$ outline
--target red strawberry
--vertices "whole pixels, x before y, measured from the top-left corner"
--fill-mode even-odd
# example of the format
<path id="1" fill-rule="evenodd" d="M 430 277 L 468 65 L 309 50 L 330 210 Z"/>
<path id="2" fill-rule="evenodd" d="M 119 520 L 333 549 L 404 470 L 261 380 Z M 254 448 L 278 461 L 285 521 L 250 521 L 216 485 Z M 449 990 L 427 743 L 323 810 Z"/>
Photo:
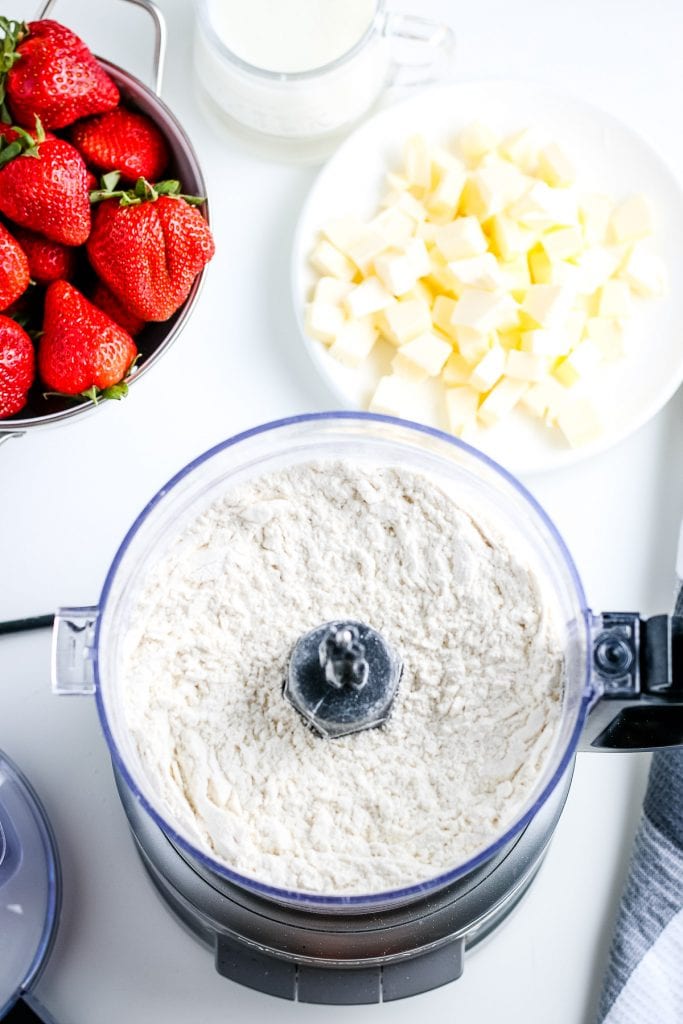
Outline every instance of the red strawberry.
<path id="1" fill-rule="evenodd" d="M 87 169 L 87 187 L 89 192 L 97 189 L 99 185 L 99 182 L 96 176 L 91 170 Z"/>
<path id="2" fill-rule="evenodd" d="M 6 70 L 5 87 L 6 99 L 14 121 L 26 127 L 32 126 L 37 115 L 46 128 L 62 128 L 83 117 L 113 109 L 119 102 L 118 88 L 81 39 L 67 28 L 52 20 L 42 20 L 25 24 L 1 18 L 0 27 L 5 33 L 2 68 Z"/>
<path id="3" fill-rule="evenodd" d="M 120 398 L 128 392 L 124 379 L 137 356 L 137 348 L 131 336 L 67 282 L 55 280 L 46 291 L 43 331 L 38 356 L 40 374 L 47 387 L 54 391 L 69 395 L 81 395 L 95 400 L 98 396 Z"/>
<path id="4" fill-rule="evenodd" d="M 27 289 L 30 280 L 29 263 L 24 251 L 16 239 L 0 224 L 0 310 L 6 310 Z"/>
<path id="5" fill-rule="evenodd" d="M 107 287 L 103 282 L 98 280 L 91 298 L 93 303 L 133 337 L 139 333 L 145 327 L 145 321 L 139 318 L 129 311 L 125 306 Z"/>
<path id="6" fill-rule="evenodd" d="M 32 384 L 35 376 L 35 359 L 33 346 L 30 338 L 21 326 L 7 316 L 0 315 L 0 420 L 20 411 L 26 404 L 28 391 Z"/>
<path id="7" fill-rule="evenodd" d="M 168 149 L 163 136 L 150 119 L 141 114 L 119 106 L 114 110 L 80 122 L 72 127 L 70 136 L 72 142 L 81 153 L 86 163 L 100 172 L 120 171 L 122 180 L 133 183 L 141 176 L 153 182 L 161 177 L 168 162 Z"/>
<path id="8" fill-rule="evenodd" d="M 41 127 L 38 122 L 36 140 L 21 129 L 12 129 L 18 137 L 8 142 L 8 132 L 3 133 L 0 149 L 0 211 L 16 223 L 62 244 L 75 246 L 83 244 L 89 235 L 91 219 L 86 167 L 78 151 L 68 143 L 60 139 L 43 139 Z"/>
<path id="9" fill-rule="evenodd" d="M 14 233 L 17 240 L 26 255 L 31 279 L 42 285 L 48 284 L 52 281 L 60 279 L 68 280 L 73 276 L 76 265 L 76 253 L 73 247 L 63 245 L 24 229 L 18 227 Z"/>
<path id="10" fill-rule="evenodd" d="M 214 242 L 206 220 L 192 204 L 203 201 L 194 197 L 180 197 L 178 181 L 163 182 L 153 187 L 143 179 L 139 179 L 133 192 L 107 191 L 92 194 L 95 201 L 105 200 L 96 210 L 87 249 L 90 261 L 99 276 L 132 313 L 146 321 L 162 321 L 168 319 L 184 302 L 197 275 L 214 254 Z"/>

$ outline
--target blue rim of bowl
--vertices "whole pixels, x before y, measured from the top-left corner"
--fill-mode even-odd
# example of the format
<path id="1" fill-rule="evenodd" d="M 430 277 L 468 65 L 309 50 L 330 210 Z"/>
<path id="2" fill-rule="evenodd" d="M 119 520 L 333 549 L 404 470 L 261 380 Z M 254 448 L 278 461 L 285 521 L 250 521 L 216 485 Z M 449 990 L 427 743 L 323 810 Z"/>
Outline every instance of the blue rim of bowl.
<path id="1" fill-rule="evenodd" d="M 357 907 L 394 902 L 435 891 L 466 875 L 490 859 L 524 829 L 550 795 L 564 774 L 575 752 L 594 693 L 590 683 L 590 614 L 580 577 L 566 544 L 551 519 L 529 491 L 510 473 L 488 456 L 459 439 L 437 429 L 395 417 L 363 412 L 338 411 L 304 414 L 272 421 L 240 433 L 212 447 L 190 462 L 167 482 L 147 504 L 129 529 L 117 551 L 106 577 L 100 598 L 95 630 L 94 653 L 95 699 L 100 722 L 116 768 L 136 798 L 158 827 L 184 852 L 201 863 L 203 867 L 238 886 L 268 898 L 320 907 Z M 327 895 L 272 886 L 238 873 L 194 846 L 167 823 L 141 791 L 120 753 L 108 723 L 100 685 L 98 656 L 101 626 L 108 597 L 119 566 L 132 540 L 144 522 L 171 490 L 199 467 L 221 452 L 255 436 L 304 423 L 333 423 L 338 421 L 350 421 L 387 424 L 430 436 L 453 445 L 480 461 L 496 472 L 526 500 L 546 527 L 564 559 L 581 608 L 586 644 L 586 684 L 571 737 L 555 771 L 533 804 L 494 842 L 462 864 L 425 881 L 393 890 L 367 894 Z"/>

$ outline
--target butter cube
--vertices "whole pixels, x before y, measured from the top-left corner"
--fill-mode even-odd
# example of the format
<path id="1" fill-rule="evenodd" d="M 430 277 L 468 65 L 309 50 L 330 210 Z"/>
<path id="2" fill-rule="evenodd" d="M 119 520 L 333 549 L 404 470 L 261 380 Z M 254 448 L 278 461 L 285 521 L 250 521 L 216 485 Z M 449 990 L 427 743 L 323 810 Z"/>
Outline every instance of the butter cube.
<path id="1" fill-rule="evenodd" d="M 460 134 L 458 138 L 458 150 L 469 163 L 477 163 L 485 154 L 495 150 L 498 141 L 497 137 L 491 129 L 482 123 L 476 122 L 466 127 Z"/>
<path id="2" fill-rule="evenodd" d="M 351 282 L 344 281 L 334 277 L 326 276 L 322 276 L 318 281 L 315 287 L 314 294 L 314 302 L 319 302 L 334 305 L 341 305 L 346 296 L 354 286 Z"/>
<path id="3" fill-rule="evenodd" d="M 449 431 L 459 437 L 468 426 L 472 424 L 476 415 L 480 397 L 478 392 L 467 386 L 458 386 L 447 389 L 445 393 L 446 415 Z"/>
<path id="4" fill-rule="evenodd" d="M 523 227 L 506 214 L 500 213 L 492 217 L 487 229 L 491 242 L 491 251 L 502 260 L 509 261 L 517 258 L 520 254 L 525 253 L 534 245 L 536 238 L 536 232 Z"/>
<path id="5" fill-rule="evenodd" d="M 467 178 L 464 170 L 456 167 L 445 171 L 434 189 L 429 196 L 426 203 L 427 209 L 432 216 L 443 218 L 451 218 L 455 216 Z"/>
<path id="6" fill-rule="evenodd" d="M 391 364 L 394 372 L 412 379 L 418 382 L 430 377 L 438 376 L 447 360 L 453 351 L 450 343 L 431 332 L 425 332 L 399 348 Z"/>
<path id="7" fill-rule="evenodd" d="M 551 261 L 564 260 L 569 260 L 580 254 L 584 248 L 583 237 L 580 228 L 574 226 L 565 228 L 551 229 L 541 237 L 541 244 Z"/>
<path id="8" fill-rule="evenodd" d="M 369 410 L 376 413 L 407 418 L 414 409 L 416 404 L 415 385 L 406 379 L 395 375 L 381 377 L 375 391 L 369 403 Z"/>
<path id="9" fill-rule="evenodd" d="M 321 275 L 335 277 L 345 281 L 352 281 L 356 273 L 356 267 L 346 256 L 326 239 L 322 239 L 315 247 L 310 257 L 311 264 Z"/>
<path id="10" fill-rule="evenodd" d="M 598 315 L 604 317 L 627 317 L 631 315 L 632 309 L 632 297 L 628 283 L 623 280 L 613 279 L 607 281 L 601 289 L 598 299 Z"/>
<path id="11" fill-rule="evenodd" d="M 587 319 L 585 328 L 587 338 L 597 346 L 604 360 L 613 361 L 624 355 L 624 330 L 621 322 L 617 319 L 601 317 L 595 317 Z"/>
<path id="12" fill-rule="evenodd" d="M 648 248 L 647 243 L 639 242 L 632 248 L 618 274 L 619 278 L 624 279 L 637 294 L 647 298 L 651 298 L 663 294 L 666 286 L 666 269 L 662 260 Z"/>
<path id="13" fill-rule="evenodd" d="M 546 356 L 512 349 L 508 351 L 505 366 L 505 376 L 512 379 L 533 383 L 540 382 L 547 374 L 550 362 Z"/>
<path id="14" fill-rule="evenodd" d="M 591 294 L 603 285 L 617 270 L 621 261 L 621 255 L 615 250 L 599 246 L 585 250 L 577 259 L 577 265 L 580 271 L 577 281 L 579 291 L 584 294 Z"/>
<path id="15" fill-rule="evenodd" d="M 486 252 L 488 248 L 488 241 L 476 217 L 470 216 L 466 217 L 459 217 L 450 224 L 439 227 L 435 233 L 434 240 L 437 248 L 444 258 L 448 261 L 480 255 Z"/>
<path id="16" fill-rule="evenodd" d="M 448 268 L 452 275 L 457 290 L 461 291 L 468 287 L 477 288 L 489 291 L 494 291 L 502 286 L 503 281 L 497 260 L 492 253 L 487 252 L 479 256 L 465 258 L 449 262 Z"/>
<path id="17" fill-rule="evenodd" d="M 481 333 L 487 333 L 493 330 L 515 327 L 517 320 L 517 306 L 511 296 L 504 292 L 494 292 L 469 288 L 463 290 L 454 307 L 451 322 L 456 327 L 470 327 Z"/>
<path id="18" fill-rule="evenodd" d="M 327 303 L 314 301 L 305 307 L 305 329 L 310 336 L 327 344 L 333 341 L 344 323 L 344 314 L 340 307 Z"/>
<path id="19" fill-rule="evenodd" d="M 453 387 L 467 384 L 469 380 L 472 367 L 462 354 L 458 353 L 452 353 L 449 357 L 444 366 L 441 373 L 441 377 L 445 385 L 449 387 Z"/>
<path id="20" fill-rule="evenodd" d="M 422 203 L 413 195 L 408 191 L 394 189 L 385 196 L 382 202 L 383 208 L 395 208 L 406 214 L 416 223 L 423 221 L 426 216 L 426 211 Z"/>
<path id="21" fill-rule="evenodd" d="M 420 190 L 426 191 L 431 185 L 431 162 L 429 150 L 425 139 L 420 135 L 415 135 L 408 139 L 404 148 L 404 175 L 410 184 Z"/>
<path id="22" fill-rule="evenodd" d="M 428 244 L 434 244 L 436 233 L 439 229 L 441 225 L 436 224 L 430 221 L 425 220 L 415 225 L 414 236 L 420 238 Z"/>
<path id="23" fill-rule="evenodd" d="M 582 339 L 586 323 L 586 314 L 582 310 L 574 309 L 569 313 L 563 326 L 562 331 L 568 350 L 576 347 Z"/>
<path id="24" fill-rule="evenodd" d="M 557 418 L 557 424 L 571 447 L 578 447 L 596 439 L 603 433 L 604 427 L 602 417 L 594 402 L 588 398 L 583 397 L 565 405 Z"/>
<path id="25" fill-rule="evenodd" d="M 499 152 L 524 172 L 529 175 L 534 175 L 537 170 L 540 148 L 542 144 L 541 134 L 535 128 L 528 128 L 511 135 L 502 141 L 499 147 Z"/>
<path id="26" fill-rule="evenodd" d="M 322 230 L 323 236 L 336 248 L 343 252 L 346 252 L 346 247 L 350 244 L 361 234 L 365 231 L 365 226 L 358 216 L 348 216 L 335 219 L 325 224 Z"/>
<path id="27" fill-rule="evenodd" d="M 499 264 L 499 270 L 501 277 L 501 286 L 513 293 L 521 292 L 525 292 L 532 283 L 528 259 L 525 253 L 520 253 L 512 259 L 504 261 Z"/>
<path id="28" fill-rule="evenodd" d="M 371 275 L 350 291 L 344 300 L 344 304 L 350 316 L 358 319 L 383 310 L 392 303 L 393 297 L 385 288 L 377 277 Z"/>
<path id="29" fill-rule="evenodd" d="M 569 350 L 570 346 L 560 330 L 536 329 L 521 333 L 521 351 L 532 355 L 547 358 L 556 358 L 564 354 Z"/>
<path id="30" fill-rule="evenodd" d="M 495 335 L 491 333 L 487 333 L 465 326 L 455 327 L 456 342 L 459 352 L 469 363 L 474 364 L 481 360 L 492 347 Z"/>
<path id="31" fill-rule="evenodd" d="M 617 242 L 631 242 L 642 238 L 652 233 L 653 227 L 653 220 L 652 209 L 646 197 L 640 194 L 634 194 L 620 203 L 614 210 L 611 217 L 609 227 L 611 238 Z"/>
<path id="32" fill-rule="evenodd" d="M 525 192 L 528 186 L 526 179 L 514 166 L 504 161 L 484 167 L 471 173 L 463 190 L 461 204 L 462 212 L 466 215 L 476 216 L 480 221 L 484 221 L 505 209 Z"/>
<path id="33" fill-rule="evenodd" d="M 364 275 L 369 272 L 376 257 L 386 249 L 387 245 L 385 237 L 376 230 L 366 227 L 346 244 L 344 252 Z"/>
<path id="34" fill-rule="evenodd" d="M 499 346 L 493 346 L 473 368 L 470 378 L 470 386 L 479 392 L 486 392 L 490 390 L 502 375 L 505 369 L 506 361 L 506 351 Z"/>
<path id="35" fill-rule="evenodd" d="M 401 247 L 413 236 L 415 229 L 415 221 L 407 213 L 396 207 L 388 207 L 375 216 L 369 223 L 369 228 L 383 238 L 388 247 Z"/>
<path id="36" fill-rule="evenodd" d="M 379 334 L 369 321 L 361 320 L 355 320 L 343 324 L 329 350 L 329 354 L 343 365 L 352 368 L 359 366 L 368 358 Z"/>
<path id="37" fill-rule="evenodd" d="M 514 330 L 494 332 L 494 336 L 500 346 L 507 351 L 513 350 L 517 350 L 521 348 L 521 332 L 515 328 Z"/>
<path id="38" fill-rule="evenodd" d="M 400 301 L 403 302 L 411 300 L 420 300 L 425 301 L 431 305 L 434 300 L 434 296 L 432 291 L 427 285 L 424 280 L 420 280 L 408 291 L 400 296 Z"/>
<path id="39" fill-rule="evenodd" d="M 510 413 L 518 403 L 525 393 L 529 385 L 523 381 L 502 377 L 483 400 L 478 411 L 478 419 L 484 426 L 492 426 Z"/>
<path id="40" fill-rule="evenodd" d="M 553 327 L 558 325 L 566 318 L 572 303 L 572 292 L 564 286 L 546 285 L 531 285 L 527 292 L 521 306 L 522 312 L 536 325 L 540 327 Z"/>
<path id="41" fill-rule="evenodd" d="M 430 306 L 428 302 L 423 300 L 406 300 L 395 303 L 384 310 L 381 316 L 379 326 L 381 331 L 386 338 L 397 346 L 401 346 L 419 335 L 429 331 L 432 325 Z"/>
<path id="42" fill-rule="evenodd" d="M 566 387 L 572 387 L 584 376 L 591 373 L 599 364 L 602 360 L 602 353 L 596 344 L 589 339 L 585 339 L 564 359 L 554 368 L 553 375 Z"/>
<path id="43" fill-rule="evenodd" d="M 528 253 L 528 264 L 533 284 L 564 285 L 578 292 L 582 284 L 581 272 L 577 266 L 564 259 L 552 259 L 540 244 Z"/>
<path id="44" fill-rule="evenodd" d="M 509 208 L 509 216 L 524 226 L 544 231 L 553 227 L 570 226 L 577 223 L 578 215 L 578 206 L 576 197 L 571 189 L 553 189 L 546 182 L 537 181 Z"/>
<path id="45" fill-rule="evenodd" d="M 575 171 L 571 160 L 557 144 L 551 144 L 542 149 L 538 156 L 538 176 L 552 186 L 567 186 L 573 183 L 575 179 Z"/>
<path id="46" fill-rule="evenodd" d="M 434 300 L 431 314 L 434 325 L 440 330 L 454 340 L 456 340 L 456 330 L 452 322 L 452 317 L 455 307 L 456 300 L 452 298 L 442 295 L 437 295 Z"/>
<path id="47" fill-rule="evenodd" d="M 608 227 L 614 204 L 610 198 L 601 194 L 594 193 L 585 195 L 581 200 L 579 206 L 579 215 L 586 243 L 590 246 L 603 243 L 607 240 Z"/>
<path id="48" fill-rule="evenodd" d="M 394 249 L 388 250 L 375 260 L 375 268 L 377 276 L 386 288 L 395 296 L 399 296 L 411 290 L 415 285 L 420 277 L 424 276 L 430 272 L 431 266 L 429 256 L 424 242 L 420 239 L 412 238 L 402 251 Z"/>
<path id="49" fill-rule="evenodd" d="M 549 376 L 539 383 L 533 384 L 524 393 L 521 399 L 521 405 L 533 415 L 544 420 L 549 426 L 556 424 L 557 417 L 569 400 L 569 393 L 557 380 Z"/>
<path id="50" fill-rule="evenodd" d="M 404 175 L 394 172 L 388 172 L 386 176 L 386 182 L 390 190 L 397 192 L 402 191 L 407 191 L 410 187 L 410 183 Z"/>

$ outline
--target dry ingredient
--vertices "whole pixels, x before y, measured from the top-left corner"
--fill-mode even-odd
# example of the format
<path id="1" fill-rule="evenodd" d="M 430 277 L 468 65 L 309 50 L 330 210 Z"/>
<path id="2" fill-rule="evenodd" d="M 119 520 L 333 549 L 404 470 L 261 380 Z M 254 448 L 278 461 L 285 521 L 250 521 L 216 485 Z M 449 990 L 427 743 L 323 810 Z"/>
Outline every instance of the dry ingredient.
<path id="1" fill-rule="evenodd" d="M 278 470 L 236 487 L 198 516 L 147 576 L 136 601 L 124 655 L 125 714 L 148 780 L 168 812 L 198 846 L 243 875 L 280 887 L 327 894 L 370 893 L 419 882 L 461 862 L 503 832 L 537 784 L 559 722 L 563 675 L 562 641 L 548 596 L 531 567 L 514 553 L 514 540 L 456 502 L 430 477 L 411 470 L 329 460 Z M 281 694 L 290 651 L 300 635 L 323 622 L 345 617 L 363 620 L 382 632 L 404 657 L 404 672 L 390 721 L 382 727 L 330 741 L 315 735 Z"/>

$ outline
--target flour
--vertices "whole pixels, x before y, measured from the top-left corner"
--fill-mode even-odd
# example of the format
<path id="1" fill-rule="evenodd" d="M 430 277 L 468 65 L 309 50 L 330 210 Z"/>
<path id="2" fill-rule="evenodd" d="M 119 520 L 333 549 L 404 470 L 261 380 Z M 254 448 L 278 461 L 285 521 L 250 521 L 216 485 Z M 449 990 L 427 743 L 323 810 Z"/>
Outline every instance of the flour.
<path id="1" fill-rule="evenodd" d="M 416 883 L 457 865 L 501 834 L 535 787 L 553 741 L 560 714 L 563 674 L 562 641 L 538 578 L 510 547 L 514 542 L 477 517 L 477 522 L 430 478 L 413 471 L 328 460 L 278 471 L 234 488 L 191 523 L 146 579 L 139 596 L 125 650 L 125 715 L 149 783 L 170 817 L 195 844 L 243 875 L 280 887 L 329 894 L 369 893 Z M 327 741 L 313 733 L 281 694 L 289 655 L 297 637 L 323 622 L 345 618 L 363 620 L 384 634 L 404 658 L 404 670 L 391 718 L 383 727 Z"/>

